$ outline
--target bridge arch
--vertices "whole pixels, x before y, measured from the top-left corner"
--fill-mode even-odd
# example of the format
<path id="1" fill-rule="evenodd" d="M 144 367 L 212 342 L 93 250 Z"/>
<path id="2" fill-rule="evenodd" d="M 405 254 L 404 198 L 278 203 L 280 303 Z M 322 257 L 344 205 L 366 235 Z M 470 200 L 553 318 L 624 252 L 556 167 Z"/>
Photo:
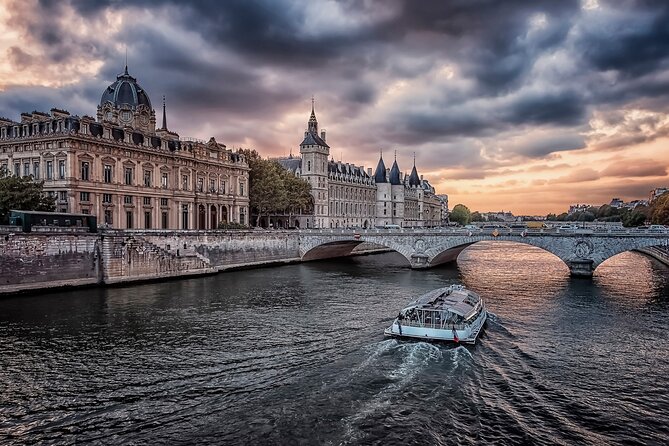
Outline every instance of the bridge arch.
<path id="1" fill-rule="evenodd" d="M 603 233 L 564 233 L 554 232 L 493 234 L 434 230 L 394 230 L 388 231 L 372 230 L 359 233 L 339 231 L 323 231 L 300 235 L 300 257 L 305 260 L 349 255 L 355 246 L 365 241 L 386 247 L 403 255 L 414 269 L 427 268 L 455 260 L 460 253 L 469 246 L 480 241 L 507 241 L 531 245 L 544 250 L 560 258 L 569 268 L 571 275 L 591 277 L 595 269 L 607 259 L 623 252 L 657 245 L 669 246 L 669 236 L 662 234 L 652 235 L 626 232 L 622 234 Z"/>

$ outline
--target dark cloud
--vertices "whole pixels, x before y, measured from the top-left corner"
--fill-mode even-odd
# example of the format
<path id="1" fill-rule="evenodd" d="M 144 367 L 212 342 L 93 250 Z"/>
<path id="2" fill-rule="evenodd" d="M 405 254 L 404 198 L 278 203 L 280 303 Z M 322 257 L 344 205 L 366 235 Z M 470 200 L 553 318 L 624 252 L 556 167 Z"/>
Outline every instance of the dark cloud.
<path id="1" fill-rule="evenodd" d="M 181 2 L 176 0 L 98 1 L 42 1 L 28 9 L 19 2 L 13 4 L 10 24 L 25 39 L 10 46 L 5 59 L 18 72 L 44 66 L 72 66 L 82 57 L 104 62 L 95 78 L 75 80 L 56 89 L 8 87 L 0 95 L 0 112 L 11 117 L 32 109 L 67 108 L 78 114 L 94 114 L 102 91 L 123 68 L 123 47 L 127 45 L 130 70 L 150 95 L 157 109 L 162 95 L 167 95 L 169 125 L 179 133 L 207 138 L 210 132 L 228 144 L 250 144 L 267 154 L 286 153 L 288 144 L 297 145 L 309 112 L 309 97 L 315 94 L 320 125 L 327 127 L 334 154 L 343 149 L 357 159 L 375 160 L 379 148 L 418 152 L 418 162 L 431 169 L 465 167 L 474 178 L 506 165 L 585 148 L 584 136 L 595 112 L 602 113 L 608 126 L 623 127 L 615 136 L 594 135 L 586 141 L 599 148 L 617 148 L 667 135 L 667 130 L 658 116 L 631 123 L 623 111 L 633 107 L 663 113 L 669 105 L 669 6 L 663 2 L 633 1 L 609 3 L 600 0 L 601 8 L 584 12 L 581 1 L 479 1 L 405 0 L 323 3 L 282 0 L 246 0 Z M 104 21 L 116 13 L 126 14 L 118 30 Z M 72 32 L 81 22 L 100 31 L 92 33 Z M 394 96 L 388 92 L 403 81 L 407 89 Z M 294 112 L 304 108 L 304 120 L 295 121 Z M 451 69 L 453 77 L 443 76 L 444 66 Z M 576 174 L 562 181 L 579 180 Z M 72 15 L 82 18 L 73 24 Z"/>

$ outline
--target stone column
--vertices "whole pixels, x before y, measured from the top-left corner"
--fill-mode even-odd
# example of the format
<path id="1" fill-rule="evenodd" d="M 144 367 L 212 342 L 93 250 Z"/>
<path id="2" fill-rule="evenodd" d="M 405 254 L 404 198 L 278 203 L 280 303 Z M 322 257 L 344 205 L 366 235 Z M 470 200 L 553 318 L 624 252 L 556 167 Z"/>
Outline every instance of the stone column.
<path id="1" fill-rule="evenodd" d="M 565 261 L 570 270 L 570 274 L 572 277 L 576 277 L 591 278 L 595 269 L 593 260 L 587 259 L 578 259 L 574 260 Z"/>

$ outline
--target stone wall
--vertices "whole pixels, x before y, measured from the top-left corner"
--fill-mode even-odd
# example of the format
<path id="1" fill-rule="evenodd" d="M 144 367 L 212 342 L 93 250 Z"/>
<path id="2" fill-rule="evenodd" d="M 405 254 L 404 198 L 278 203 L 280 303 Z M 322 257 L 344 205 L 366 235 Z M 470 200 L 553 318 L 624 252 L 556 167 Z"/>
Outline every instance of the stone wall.
<path id="1" fill-rule="evenodd" d="M 104 231 L 97 234 L 49 233 L 20 233 L 3 231 L 0 227 L 0 295 L 20 292 L 69 286 L 112 284 L 145 280 L 153 280 L 192 275 L 210 274 L 231 269 L 300 261 L 298 233 L 294 231 Z"/>
<path id="2" fill-rule="evenodd" d="M 99 260 L 100 248 L 98 234 L 50 233 L 34 233 L 4 232 L 0 233 L 0 294 L 48 288 L 71 286 L 93 285 L 100 282 L 102 272 Z"/>

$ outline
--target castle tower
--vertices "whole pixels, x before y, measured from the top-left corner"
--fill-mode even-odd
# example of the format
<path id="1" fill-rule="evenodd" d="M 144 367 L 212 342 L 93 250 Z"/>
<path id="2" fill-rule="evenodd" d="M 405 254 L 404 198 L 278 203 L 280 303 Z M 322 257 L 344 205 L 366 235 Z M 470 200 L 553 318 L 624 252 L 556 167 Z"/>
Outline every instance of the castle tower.
<path id="1" fill-rule="evenodd" d="M 328 202 L 329 204 L 328 189 L 328 159 L 330 154 L 328 145 L 323 138 L 326 134 L 318 135 L 318 122 L 316 118 L 314 107 L 314 100 L 312 97 L 312 106 L 311 115 L 308 121 L 307 128 L 304 134 L 304 138 L 300 146 L 300 152 L 302 156 L 301 176 L 311 184 L 314 201 L 314 218 L 313 227 L 320 228 L 330 228 Z"/>
<path id="2" fill-rule="evenodd" d="M 405 202 L 404 185 L 402 184 L 400 171 L 395 157 L 393 165 L 390 172 L 389 180 L 390 184 L 392 205 L 391 204 L 392 223 L 403 226 L 404 218 L 404 206 Z"/>
<path id="3" fill-rule="evenodd" d="M 375 172 L 374 179 L 376 186 L 376 192 L 377 196 L 376 203 L 376 222 L 377 226 L 384 226 L 388 224 L 393 224 L 392 215 L 392 197 L 391 186 L 381 152 L 379 161 Z"/>

